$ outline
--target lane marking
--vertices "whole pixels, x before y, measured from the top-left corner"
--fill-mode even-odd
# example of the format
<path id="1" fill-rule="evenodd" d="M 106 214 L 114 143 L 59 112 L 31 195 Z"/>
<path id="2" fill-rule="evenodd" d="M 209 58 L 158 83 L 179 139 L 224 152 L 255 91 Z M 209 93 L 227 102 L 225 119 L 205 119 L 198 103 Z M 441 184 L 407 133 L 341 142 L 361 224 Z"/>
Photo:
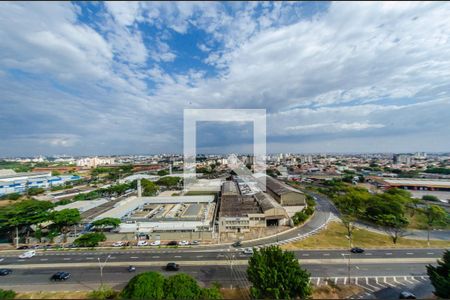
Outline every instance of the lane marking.
<path id="1" fill-rule="evenodd" d="M 392 253 L 385 253 L 385 255 L 392 255 Z"/>
<path id="2" fill-rule="evenodd" d="M 176 258 L 181 258 L 183 256 L 176 255 L 178 256 L 173 256 Z"/>
<path id="3" fill-rule="evenodd" d="M 152 258 L 160 258 L 160 256 L 152 256 Z"/>
<path id="4" fill-rule="evenodd" d="M 40 259 L 40 261 L 48 261 L 48 259 Z"/>
<path id="5" fill-rule="evenodd" d="M 140 257 L 138 257 L 133 256 L 129 258 L 137 259 Z"/>
<path id="6" fill-rule="evenodd" d="M 429 255 L 433 255 L 435 253 L 431 252 L 426 253 Z"/>
<path id="7" fill-rule="evenodd" d="M 66 261 L 71 260 L 71 258 L 64 258 L 62 259 Z"/>
<path id="8" fill-rule="evenodd" d="M 89 257 L 87 257 L 86 260 L 93 260 L 95 258 Z"/>
<path id="9" fill-rule="evenodd" d="M 408 252 L 405 254 L 409 255 L 413 255 L 415 253 Z"/>
<path id="10" fill-rule="evenodd" d="M 327 253 L 324 253 L 323 256 L 329 256 L 331 254 Z"/>

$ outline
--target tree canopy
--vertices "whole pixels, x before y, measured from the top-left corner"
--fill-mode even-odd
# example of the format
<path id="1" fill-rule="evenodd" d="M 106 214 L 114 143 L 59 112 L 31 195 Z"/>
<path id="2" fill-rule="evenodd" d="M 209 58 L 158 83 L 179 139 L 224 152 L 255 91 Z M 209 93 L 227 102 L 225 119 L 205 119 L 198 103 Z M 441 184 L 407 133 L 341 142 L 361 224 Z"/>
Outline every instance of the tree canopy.
<path id="1" fill-rule="evenodd" d="M 181 273 L 173 276 L 170 276 L 166 278 L 159 273 L 155 272 L 145 272 L 133 277 L 122 291 L 120 295 L 123 299 L 164 299 L 181 300 L 188 299 L 193 300 L 208 299 L 213 300 L 222 298 L 218 287 L 214 286 L 210 288 L 201 288 L 195 279 L 189 275 Z"/>
<path id="2" fill-rule="evenodd" d="M 105 218 L 92 222 L 92 225 L 97 228 L 99 228 L 103 231 L 105 227 L 110 227 L 115 228 L 119 226 L 121 222 L 122 221 L 118 218 L 112 218 L 108 217 L 106 218 Z"/>
<path id="3" fill-rule="evenodd" d="M 140 274 L 133 277 L 128 283 L 122 291 L 120 296 L 124 299 L 153 299 L 155 300 L 164 299 L 164 276 L 159 273 L 155 272 L 145 272 Z"/>
<path id="4" fill-rule="evenodd" d="M 84 234 L 78 238 L 74 241 L 74 244 L 80 247 L 94 247 L 98 246 L 99 243 L 106 240 L 106 236 L 102 233 L 98 233 L 94 232 L 95 233 L 88 233 Z"/>
<path id="5" fill-rule="evenodd" d="M 253 284 L 251 291 L 253 297 L 257 299 L 267 298 L 272 299 L 291 299 L 298 298 L 305 299 L 311 295 L 312 289 L 309 280 L 310 275 L 305 269 L 301 268 L 297 259 L 292 252 L 284 251 L 276 246 L 272 246 L 256 250 L 249 260 L 249 265 L 247 271 L 249 281 Z"/>
<path id="6" fill-rule="evenodd" d="M 71 226 L 78 224 L 81 220 L 81 217 L 79 212 L 78 209 L 62 209 L 64 210 L 57 211 L 53 211 L 51 215 L 51 219 L 53 222 L 55 227 L 59 230 L 64 234 L 64 242 L 66 242 L 66 236 L 68 231 L 68 227 Z"/>
<path id="7" fill-rule="evenodd" d="M 143 191 L 143 196 L 155 196 L 159 188 L 155 183 L 146 179 L 142 179 L 141 182 L 142 187 Z"/>
<path id="8" fill-rule="evenodd" d="M 169 187 L 175 187 L 181 182 L 181 178 L 179 177 L 174 177 L 168 176 L 170 177 L 164 177 L 159 179 L 156 183 L 161 186 L 161 185 L 164 186 L 171 188 Z"/>
<path id="9" fill-rule="evenodd" d="M 443 255 L 443 258 L 437 262 L 437 266 L 429 265 L 427 267 L 427 273 L 429 277 L 431 282 L 435 289 L 434 294 L 438 297 L 445 299 L 450 299 L 450 251 L 446 250 Z"/>

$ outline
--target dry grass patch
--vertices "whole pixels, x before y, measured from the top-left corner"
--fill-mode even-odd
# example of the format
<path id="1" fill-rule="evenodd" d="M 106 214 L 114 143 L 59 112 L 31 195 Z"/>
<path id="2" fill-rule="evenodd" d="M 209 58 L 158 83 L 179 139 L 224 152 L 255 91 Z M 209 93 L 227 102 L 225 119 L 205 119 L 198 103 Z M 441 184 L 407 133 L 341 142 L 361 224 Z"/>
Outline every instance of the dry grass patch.
<path id="1" fill-rule="evenodd" d="M 293 250 L 298 248 L 305 249 L 332 248 L 340 248 L 347 249 L 349 246 L 346 237 L 346 230 L 341 222 L 332 222 L 328 224 L 327 228 L 318 233 L 303 240 L 281 246 L 284 249 Z M 417 240 L 402 238 L 400 238 L 395 245 L 389 236 L 382 234 L 376 233 L 366 230 L 356 228 L 353 232 L 353 245 L 364 248 L 379 247 L 417 248 L 427 248 L 427 240 Z M 438 248 L 446 248 L 450 247 L 450 241 L 430 241 L 430 246 Z"/>
<path id="2" fill-rule="evenodd" d="M 363 292 L 363 290 L 361 287 L 353 285 L 321 285 L 314 288 L 312 296 L 313 299 L 347 299 L 351 296 Z"/>
<path id="3" fill-rule="evenodd" d="M 50 292 L 46 292 L 40 291 L 42 292 L 25 292 L 17 293 L 16 298 L 19 299 L 88 299 L 88 294 L 91 292 L 87 291 L 68 291 Z"/>

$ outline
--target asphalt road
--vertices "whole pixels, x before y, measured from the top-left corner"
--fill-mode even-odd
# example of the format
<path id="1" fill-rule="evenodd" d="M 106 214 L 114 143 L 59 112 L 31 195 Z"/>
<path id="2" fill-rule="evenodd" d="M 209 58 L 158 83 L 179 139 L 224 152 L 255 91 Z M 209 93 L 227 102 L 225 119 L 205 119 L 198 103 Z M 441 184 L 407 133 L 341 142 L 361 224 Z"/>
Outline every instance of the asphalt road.
<path id="1" fill-rule="evenodd" d="M 134 273 L 129 273 L 125 267 L 114 267 L 106 265 L 103 270 L 103 278 L 100 277 L 99 267 L 94 263 L 92 267 L 84 268 L 64 268 L 64 269 L 54 268 L 15 269 L 12 274 L 1 278 L 0 283 L 0 287 L 5 288 L 10 288 L 20 291 L 35 291 L 72 290 L 88 290 L 97 288 L 102 281 L 112 287 L 122 288 L 132 277 L 138 273 L 148 271 L 157 271 L 167 275 L 175 274 L 172 272 L 167 272 L 161 267 L 152 266 L 150 267 L 142 267 L 137 264 L 137 271 Z M 219 282 L 223 286 L 248 286 L 249 284 L 246 278 L 246 266 L 180 266 L 180 271 L 191 275 L 203 284 L 208 285 L 214 282 Z M 426 276 L 425 264 L 398 264 L 387 263 L 383 264 L 366 264 L 362 265 L 354 264 L 351 267 L 351 276 L 352 282 L 358 280 L 359 284 L 364 284 L 368 278 L 375 278 L 378 276 L 412 276 L 417 278 Z M 328 277 L 331 280 L 341 280 L 341 284 L 348 274 L 347 264 L 334 265 L 322 264 L 320 265 L 303 265 L 311 274 L 313 284 L 320 283 L 320 279 L 324 282 Z M 72 277 L 66 282 L 52 282 L 48 279 L 55 271 L 67 271 L 71 273 Z"/>
<path id="2" fill-rule="evenodd" d="M 149 249 L 147 250 L 140 250 L 84 251 L 39 252 L 35 257 L 24 259 L 17 257 L 23 252 L 11 253 L 0 256 L 0 266 L 16 266 L 32 264 L 46 264 L 63 263 L 67 264 L 74 263 L 83 263 L 96 262 L 98 258 L 104 259 L 109 255 L 109 262 L 127 262 L 134 263 L 138 262 L 177 261 L 227 261 L 231 256 L 236 260 L 247 260 L 249 255 L 243 253 L 242 249 L 229 248 L 231 249 L 218 251 L 204 250 L 183 250 L 177 249 L 162 251 Z M 416 259 L 436 259 L 442 257 L 443 249 L 393 249 L 383 250 L 367 250 L 361 254 L 354 254 L 344 250 L 306 250 L 294 251 L 297 258 L 301 260 L 342 260 L 346 261 L 350 254 L 350 259 L 365 260 L 381 260 L 385 259 L 396 260 L 407 260 L 412 262 Z"/>

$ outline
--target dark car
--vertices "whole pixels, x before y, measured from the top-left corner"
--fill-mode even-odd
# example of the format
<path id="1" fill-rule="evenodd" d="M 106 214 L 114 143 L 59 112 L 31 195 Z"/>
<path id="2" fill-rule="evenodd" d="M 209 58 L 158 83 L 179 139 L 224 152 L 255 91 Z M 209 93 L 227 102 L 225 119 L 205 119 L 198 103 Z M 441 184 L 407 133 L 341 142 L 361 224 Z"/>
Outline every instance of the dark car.
<path id="1" fill-rule="evenodd" d="M 241 241 L 237 241 L 231 245 L 234 247 L 241 247 L 242 245 Z"/>
<path id="2" fill-rule="evenodd" d="M 413 294 L 407 291 L 402 291 L 399 296 L 399 299 L 416 299 L 416 296 Z"/>
<path id="3" fill-rule="evenodd" d="M 364 251 L 364 249 L 357 247 L 355 247 L 351 249 L 351 252 L 354 253 L 363 253 Z"/>
<path id="4" fill-rule="evenodd" d="M 166 270 L 169 271 L 178 271 L 179 269 L 179 265 L 175 263 L 168 263 L 166 266 Z"/>
<path id="5" fill-rule="evenodd" d="M 8 275 L 12 273 L 12 270 L 10 269 L 0 269 L 0 276 L 4 276 Z"/>
<path id="6" fill-rule="evenodd" d="M 54 274 L 53 274 L 51 278 L 51 280 L 57 281 L 55 280 L 64 281 L 70 278 L 70 273 L 66 272 L 58 272 Z"/>
<path id="7" fill-rule="evenodd" d="M 136 267 L 131 265 L 127 268 L 128 272 L 135 272 L 136 271 Z"/>
<path id="8" fill-rule="evenodd" d="M 29 249 L 29 246 L 24 245 L 16 248 L 18 249 L 16 250 L 22 250 Z"/>
<path id="9" fill-rule="evenodd" d="M 178 242 L 177 241 L 171 241 L 166 244 L 170 246 L 174 246 L 178 245 Z"/>

